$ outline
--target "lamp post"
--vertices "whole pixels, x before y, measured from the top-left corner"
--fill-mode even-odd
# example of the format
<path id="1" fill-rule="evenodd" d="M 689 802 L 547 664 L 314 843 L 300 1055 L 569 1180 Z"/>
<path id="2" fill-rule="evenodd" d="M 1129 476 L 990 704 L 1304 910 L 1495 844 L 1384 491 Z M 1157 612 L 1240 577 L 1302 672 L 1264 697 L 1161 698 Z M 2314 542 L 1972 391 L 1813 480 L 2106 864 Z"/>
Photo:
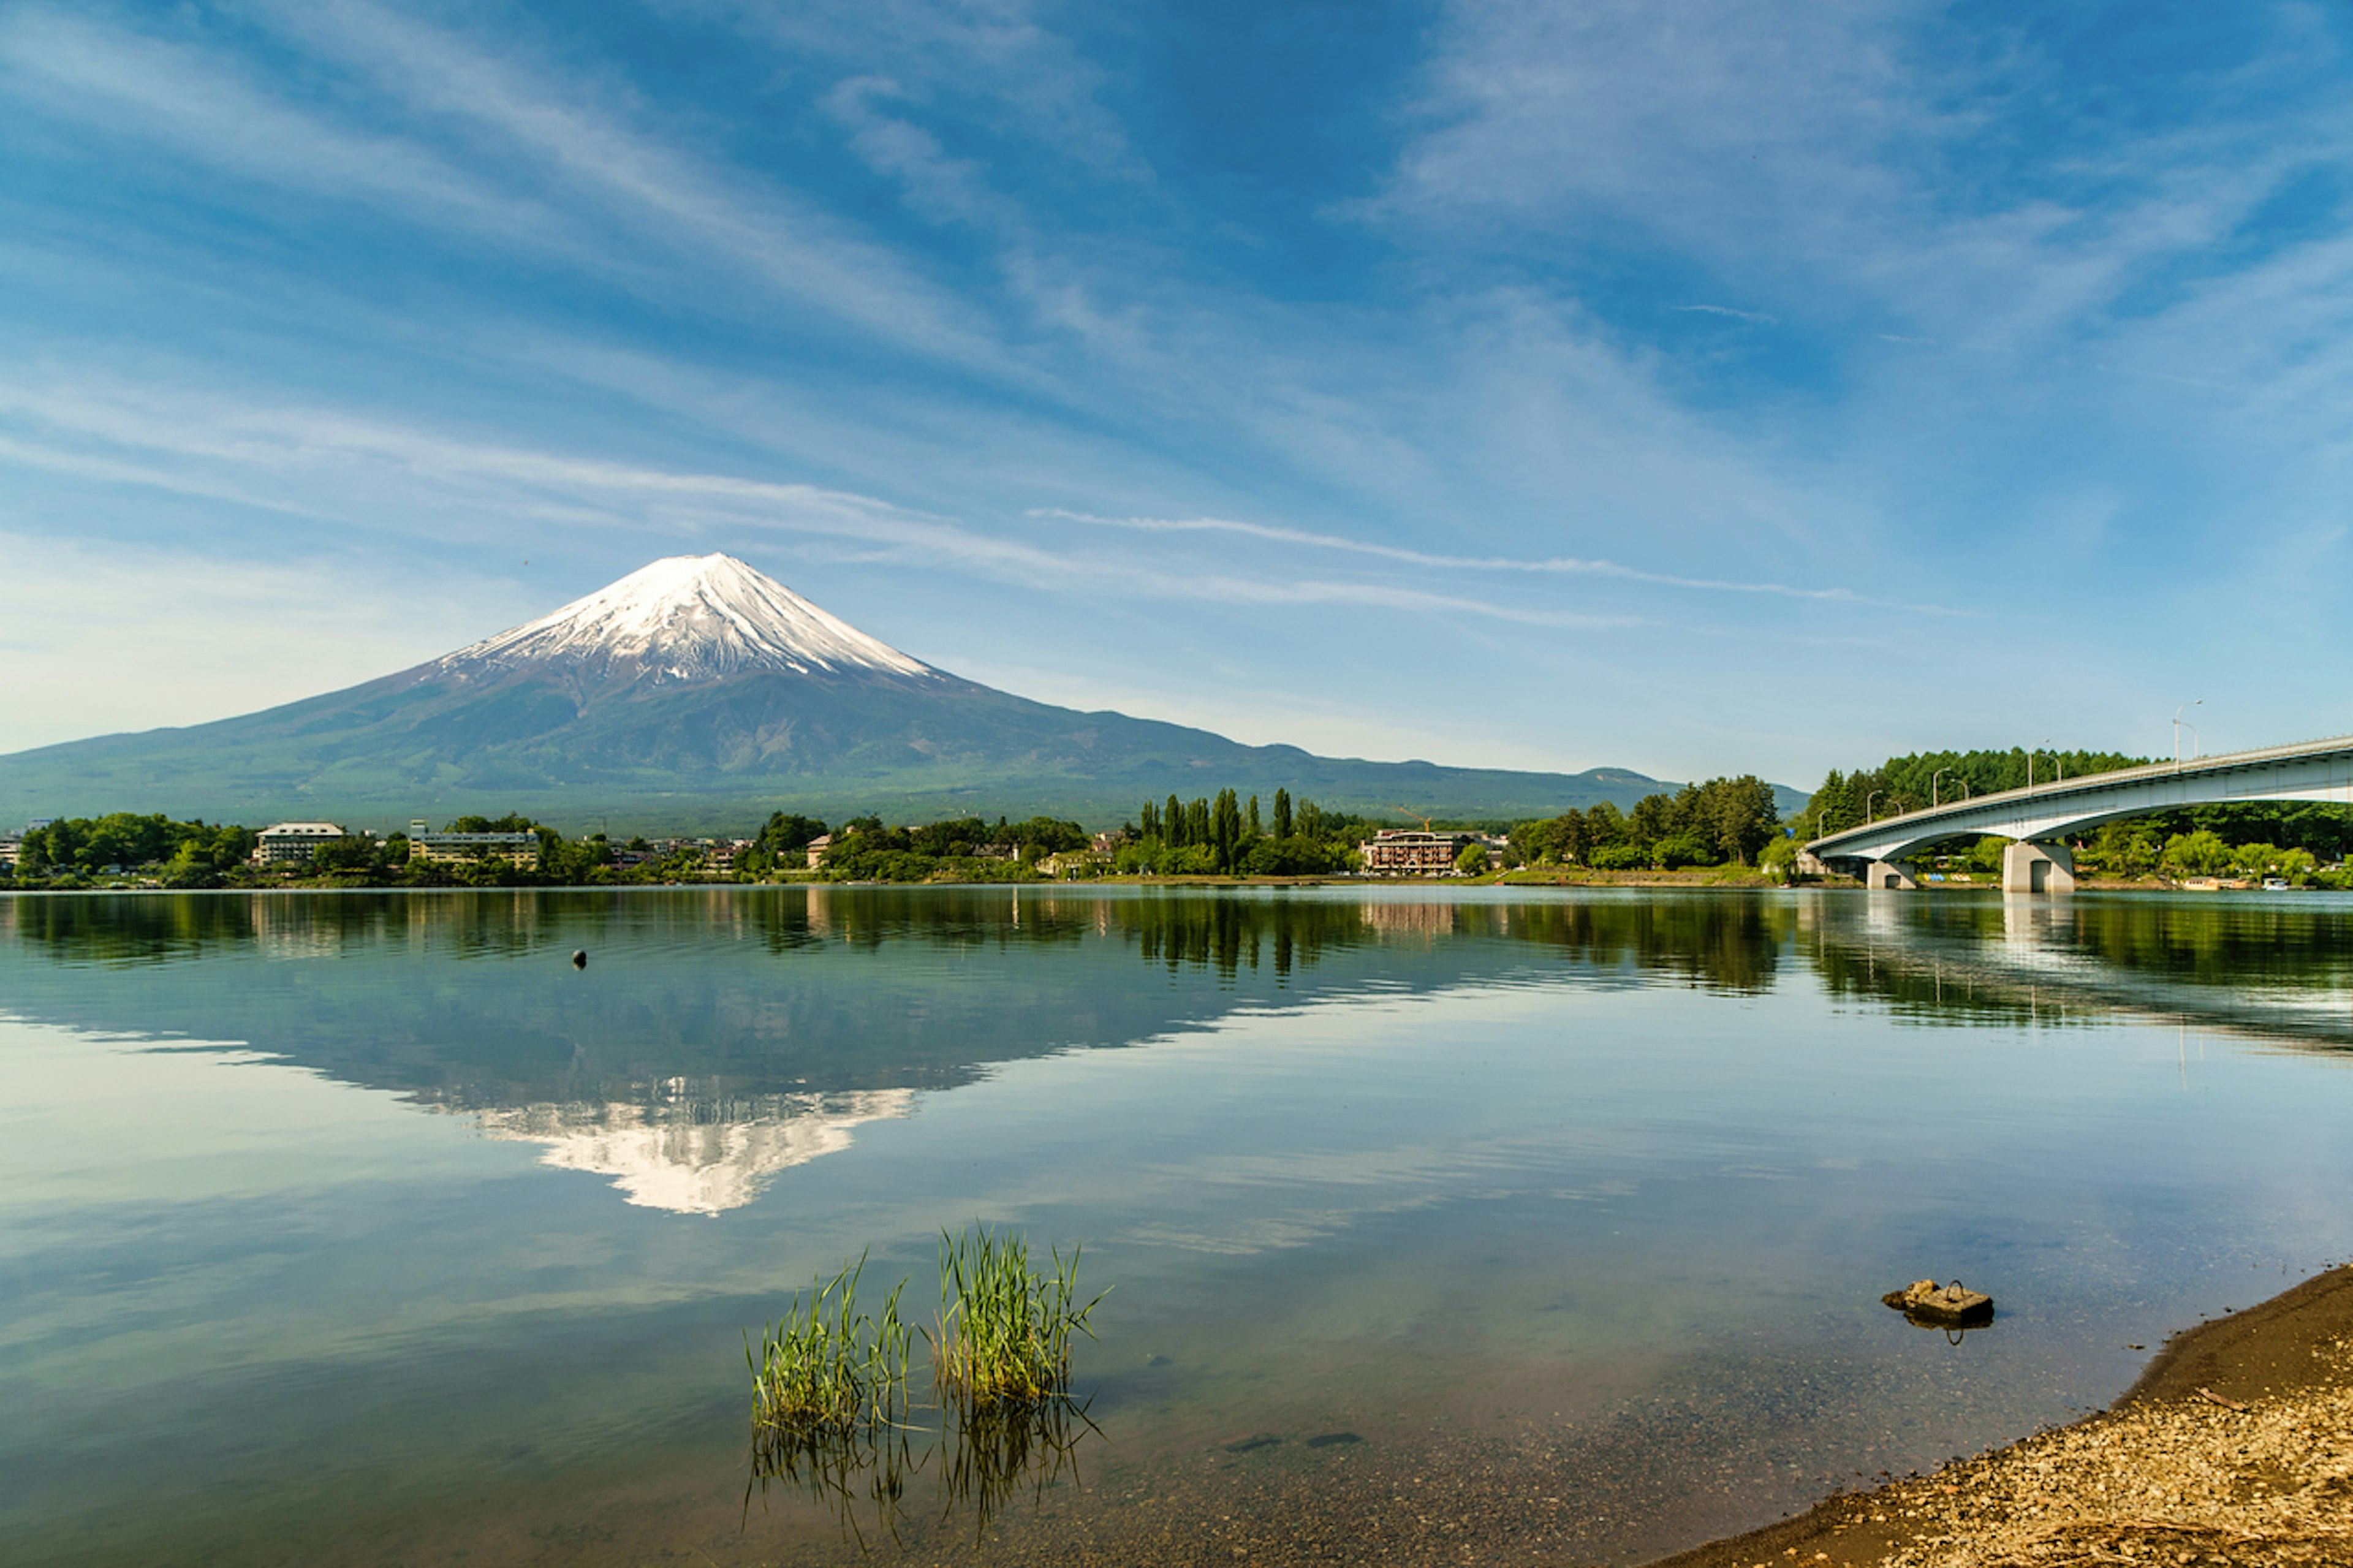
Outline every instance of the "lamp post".
<path id="1" fill-rule="evenodd" d="M 1866 799 L 1866 826 L 1875 819 L 1873 815 L 1872 805 L 1878 795 L 1886 792 L 1881 791 L 1873 791 L 1868 794 Z"/>
<path id="2" fill-rule="evenodd" d="M 1937 769 L 1932 776 L 1932 810 L 1940 804 L 1939 783 L 1943 774 L 1953 770 L 1949 767 Z"/>
<path id="3" fill-rule="evenodd" d="M 2178 769 L 2181 762 L 2180 748 L 2180 731 L 2185 727 L 2181 716 L 2188 708 L 2202 705 L 2202 700 L 2193 700 L 2179 706 L 2173 720 L 2175 749 L 2175 763 Z M 2197 732 L 2195 725 L 2188 726 L 2191 731 L 2193 741 L 2193 759 L 2197 743 Z"/>

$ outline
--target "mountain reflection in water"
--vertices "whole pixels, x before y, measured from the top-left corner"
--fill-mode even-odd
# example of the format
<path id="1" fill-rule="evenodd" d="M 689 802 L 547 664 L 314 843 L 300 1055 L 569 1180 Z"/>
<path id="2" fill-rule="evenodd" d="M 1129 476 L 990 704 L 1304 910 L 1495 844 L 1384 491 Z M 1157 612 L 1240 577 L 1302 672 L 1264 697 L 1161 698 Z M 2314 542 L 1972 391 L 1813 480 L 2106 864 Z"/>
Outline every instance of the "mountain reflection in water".
<path id="1" fill-rule="evenodd" d="M 856 1127 L 913 1113 L 920 1091 L 955 1089 L 1007 1062 L 1071 1049 L 1125 1047 L 1212 1024 L 1237 1010 L 1576 973 L 1590 985 L 1678 985 L 1737 995 L 1770 992 L 1792 962 L 1811 972 L 1833 996 L 1875 1002 L 1912 1023 L 1955 1026 L 2123 1013 L 2329 1046 L 2353 1044 L 2353 910 L 2322 898 L 2160 900 L 2126 896 L 2027 900 L 1968 895 L 1751 894 L 1306 889 L 1303 890 L 815 888 L 19 899 L 0 900 L 0 952 L 16 955 L 7 993 L 13 1012 L 96 1031 L 224 1039 L 473 1121 L 487 1137 L 542 1144 L 544 1165 L 607 1175 L 631 1205 L 708 1215 L 750 1204 L 782 1172 L 849 1147 Z M 1071 961 L 1037 968 L 981 962 L 1013 948 L 1058 948 Z M 596 956 L 585 975 L 558 962 L 576 946 Z M 1141 961 L 1164 980 L 1138 986 L 1119 973 Z M 91 965 L 111 972 L 102 990 L 75 977 Z M 334 984 L 310 984 L 311 965 L 332 961 Z"/>
<path id="2" fill-rule="evenodd" d="M 489 1138 L 543 1145 L 542 1165 L 607 1175 L 633 1205 L 710 1215 L 749 1204 L 777 1173 L 849 1147 L 851 1129 L 870 1121 L 909 1115 L 915 1097 L 912 1089 L 865 1090 L 840 1094 L 765 1095 L 718 1102 L 690 1100 L 677 1084 L 663 1103 L 553 1104 L 478 1110 L 470 1114 Z"/>

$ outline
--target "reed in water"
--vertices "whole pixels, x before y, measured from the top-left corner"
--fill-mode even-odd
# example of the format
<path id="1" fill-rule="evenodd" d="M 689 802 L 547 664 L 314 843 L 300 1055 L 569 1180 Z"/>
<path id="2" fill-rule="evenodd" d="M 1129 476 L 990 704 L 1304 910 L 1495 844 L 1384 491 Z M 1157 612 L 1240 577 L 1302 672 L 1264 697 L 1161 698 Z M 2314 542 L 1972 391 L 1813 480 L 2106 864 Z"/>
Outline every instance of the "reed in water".
<path id="1" fill-rule="evenodd" d="M 1072 1335 L 1093 1337 L 1086 1319 L 1106 1291 L 1079 1305 L 1076 1283 L 1082 1251 L 1076 1244 L 1068 1260 L 1050 1248 L 1046 1271 L 1034 1268 L 1026 1238 L 976 1224 L 960 1235 L 941 1234 L 941 1305 L 935 1332 L 927 1330 L 935 1383 L 944 1396 L 970 1411 L 1006 1402 L 1029 1402 L 1060 1397 L 1067 1391 Z"/>
<path id="2" fill-rule="evenodd" d="M 911 1334 L 899 1317 L 898 1301 L 903 1280 L 885 1296 L 879 1317 L 858 1310 L 857 1294 L 866 1258 L 828 1280 L 818 1278 L 806 1293 L 797 1294 L 783 1318 L 765 1330 L 756 1352 L 746 1336 L 745 1352 L 754 1385 L 754 1432 L 790 1440 L 825 1433 L 848 1433 L 864 1426 L 899 1425 L 904 1411 Z"/>

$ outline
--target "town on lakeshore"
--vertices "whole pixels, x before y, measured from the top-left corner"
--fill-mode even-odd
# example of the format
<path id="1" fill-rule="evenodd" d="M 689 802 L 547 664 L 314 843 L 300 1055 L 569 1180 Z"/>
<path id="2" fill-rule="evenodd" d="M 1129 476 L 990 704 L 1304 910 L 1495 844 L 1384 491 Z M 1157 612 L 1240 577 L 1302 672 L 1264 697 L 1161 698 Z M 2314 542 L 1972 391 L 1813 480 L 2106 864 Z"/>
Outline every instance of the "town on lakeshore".
<path id="1" fill-rule="evenodd" d="M 1915 814 L 1949 789 L 1963 799 L 2002 795 L 2036 760 L 2027 753 L 1981 752 L 1910 756 L 1850 773 L 1836 771 L 1785 821 L 1769 787 L 1750 774 L 1644 795 L 1624 813 L 1608 802 L 1520 822 L 1419 820 L 1418 826 L 1389 826 L 1366 814 L 1324 809 L 1277 787 L 1270 804 L 1227 788 L 1213 797 L 1149 801 L 1120 826 L 1096 828 L 1039 814 L 1019 821 L 969 816 L 894 826 L 869 815 L 836 823 L 778 809 L 749 837 L 568 836 L 523 814 L 459 816 L 437 827 L 425 817 L 383 832 L 329 820 L 280 820 L 257 828 L 140 814 L 43 817 L 0 836 L 0 888 L 50 890 L 256 887 L 424 887 L 807 881 L 939 882 L 1441 879 L 1535 885 L 1599 881 L 1727 886 L 1854 885 L 1805 847 Z M 2200 889 L 2352 888 L 2353 810 L 2319 800 L 2177 807 L 2111 821 L 2059 845 L 2073 885 Z M 1903 885 L 1963 889 L 2000 885 L 2010 838 L 1950 836 L 1906 862 Z M 2133 777 L 2146 761 L 2111 753 L 2066 752 L 2042 764 L 2085 781 Z"/>

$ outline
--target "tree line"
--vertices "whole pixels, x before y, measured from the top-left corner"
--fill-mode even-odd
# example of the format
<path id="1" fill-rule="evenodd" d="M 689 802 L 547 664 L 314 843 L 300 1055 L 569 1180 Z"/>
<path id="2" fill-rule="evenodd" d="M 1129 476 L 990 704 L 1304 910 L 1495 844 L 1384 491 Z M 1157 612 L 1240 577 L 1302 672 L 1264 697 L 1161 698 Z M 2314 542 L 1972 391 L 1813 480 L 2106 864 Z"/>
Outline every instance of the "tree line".
<path id="1" fill-rule="evenodd" d="M 1242 800 L 1231 787 L 1187 802 L 1173 793 L 1163 802 L 1145 801 L 1136 818 L 1122 826 L 1111 868 L 1121 874 L 1286 876 L 1334 874 L 1355 866 L 1357 843 L 1373 830 L 1367 818 L 1327 810 L 1306 799 L 1295 803 L 1286 786 L 1274 791 L 1271 812 L 1263 813 L 1257 794 Z"/>
<path id="2" fill-rule="evenodd" d="M 1921 809 L 1963 798 L 2147 764 L 2152 759 L 2106 752 L 2010 749 L 2007 751 L 1938 752 L 1914 753 L 1846 773 L 1831 769 L 1797 819 L 1801 833 L 1810 839 L 1864 825 L 1867 821 Z"/>
<path id="3" fill-rule="evenodd" d="M 1539 866 L 1577 864 L 1606 870 L 1672 869 L 1698 866 L 1754 863 L 1778 836 L 1780 820 L 1772 788 L 1753 774 L 1715 779 L 1642 797 L 1629 813 L 1608 802 L 1514 827 L 1510 837 L 1514 849 L 1528 863 Z"/>
<path id="4" fill-rule="evenodd" d="M 486 853 L 472 861 L 429 861 L 414 854 L 406 832 L 378 837 L 357 834 L 318 843 L 305 861 L 279 865 L 253 864 L 260 832 L 249 826 L 174 820 L 166 816 L 118 813 L 90 818 L 60 818 L 24 835 L 11 886 L 76 889 L 112 876 L 134 876 L 174 889 L 279 886 L 294 879 L 348 886 L 556 885 L 663 879 L 665 873 L 683 869 L 694 858 L 676 852 L 641 866 L 622 866 L 602 833 L 574 840 L 524 815 L 459 816 L 443 830 L 457 833 L 529 833 L 538 840 L 536 853 L 521 866 Z"/>
<path id="5" fill-rule="evenodd" d="M 81 880 L 123 870 L 154 868 L 164 885 L 177 887 L 216 887 L 231 869 L 247 863 L 259 839 L 255 830 L 230 825 L 208 825 L 201 820 L 175 821 L 164 815 L 117 813 L 92 818 L 60 818 L 23 835 L 15 879 L 19 881 Z"/>
<path id="6" fill-rule="evenodd" d="M 902 881 L 998 879 L 1009 872 L 1034 875 L 1037 864 L 1053 855 L 1089 847 L 1092 837 L 1079 823 L 1039 816 L 1015 824 L 1001 816 L 993 827 L 979 817 L 956 818 L 925 825 L 892 826 L 871 815 L 850 820 L 836 830 L 821 857 L 819 869 L 828 876 L 846 879 Z"/>

